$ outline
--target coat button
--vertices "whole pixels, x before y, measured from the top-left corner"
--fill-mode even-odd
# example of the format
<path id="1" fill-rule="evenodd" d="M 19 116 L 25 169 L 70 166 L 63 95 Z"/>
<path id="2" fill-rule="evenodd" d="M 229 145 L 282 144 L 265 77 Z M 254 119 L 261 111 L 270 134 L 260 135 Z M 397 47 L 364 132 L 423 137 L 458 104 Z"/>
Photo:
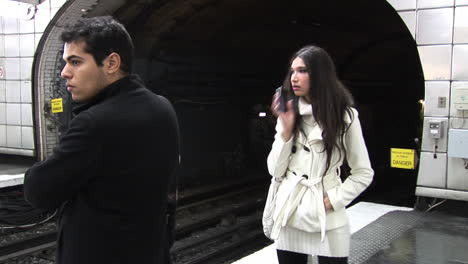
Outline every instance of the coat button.
<path id="1" fill-rule="evenodd" d="M 301 176 L 304 178 L 307 179 L 309 178 L 308 175 L 305 174 Z"/>
<path id="2" fill-rule="evenodd" d="M 304 146 L 304 150 L 308 152 L 310 152 L 310 149 L 308 147 Z"/>
<path id="3" fill-rule="evenodd" d="M 296 148 L 295 144 L 294 146 L 292 146 L 291 152 L 294 153 L 295 153 L 297 148 Z"/>

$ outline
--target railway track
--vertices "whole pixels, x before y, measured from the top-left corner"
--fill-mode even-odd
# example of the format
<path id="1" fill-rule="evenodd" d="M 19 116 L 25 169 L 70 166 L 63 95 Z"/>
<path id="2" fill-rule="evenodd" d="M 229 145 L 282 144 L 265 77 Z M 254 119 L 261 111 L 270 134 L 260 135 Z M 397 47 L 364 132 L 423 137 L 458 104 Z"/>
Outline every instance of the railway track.
<path id="1" fill-rule="evenodd" d="M 21 240 L 10 242 L 1 246 L 0 249 L 0 263 L 4 263 L 15 258 L 32 254 L 38 252 L 48 250 L 55 248 L 56 244 L 55 240 L 57 235 L 55 230 L 39 234 Z"/>
<path id="2" fill-rule="evenodd" d="M 261 225 L 261 212 L 266 194 L 265 184 L 261 185 L 244 182 L 230 187 L 226 184 L 208 187 L 201 190 L 196 190 L 189 193 L 182 193 L 179 199 L 179 205 L 176 212 L 176 240 L 171 252 L 175 264 L 186 264 L 207 263 L 226 256 L 226 252 L 233 252 L 234 249 L 251 242 L 263 236 Z M 4 244 L 0 246 L 0 263 L 19 263 L 18 259 L 45 252 L 52 256 L 46 258 L 53 259 L 56 236 L 56 230 L 47 232 L 25 239 Z"/>

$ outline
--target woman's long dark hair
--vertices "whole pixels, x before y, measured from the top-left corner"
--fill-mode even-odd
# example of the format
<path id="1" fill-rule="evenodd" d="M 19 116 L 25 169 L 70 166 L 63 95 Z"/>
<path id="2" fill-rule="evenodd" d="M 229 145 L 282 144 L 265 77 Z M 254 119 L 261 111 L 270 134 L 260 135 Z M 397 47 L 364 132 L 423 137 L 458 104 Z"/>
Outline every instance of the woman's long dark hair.
<path id="1" fill-rule="evenodd" d="M 349 115 L 352 121 L 354 117 L 351 108 L 354 102 L 351 94 L 342 83 L 338 79 L 333 61 L 327 52 L 322 48 L 315 46 L 305 46 L 295 53 L 290 60 L 290 65 L 298 57 L 304 61 L 309 75 L 310 84 L 309 95 L 311 102 L 313 116 L 322 129 L 323 146 L 327 156 L 325 170 L 323 176 L 326 175 L 331 165 L 331 158 L 334 151 L 338 151 L 341 160 L 341 150 L 345 149 L 343 138 L 349 126 L 345 121 L 345 114 Z M 297 113 L 293 133 L 296 134 L 300 132 L 302 120 L 298 110 L 298 105 L 299 97 L 295 96 L 291 86 L 291 71 L 289 70 L 283 84 L 283 92 L 286 92 L 290 98 L 293 98 L 294 111 Z"/>

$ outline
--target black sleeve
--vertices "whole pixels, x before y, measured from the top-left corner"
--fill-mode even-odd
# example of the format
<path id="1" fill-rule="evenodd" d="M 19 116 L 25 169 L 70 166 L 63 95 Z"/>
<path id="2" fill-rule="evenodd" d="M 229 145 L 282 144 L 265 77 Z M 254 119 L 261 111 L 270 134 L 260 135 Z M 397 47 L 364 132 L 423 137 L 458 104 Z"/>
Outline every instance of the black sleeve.
<path id="1" fill-rule="evenodd" d="M 71 122 L 69 129 L 60 141 L 59 145 L 54 149 L 54 153 L 44 161 L 37 163 L 26 172 L 23 185 L 25 197 L 33 206 L 46 209 L 53 209 L 58 208 L 61 204 L 74 196 L 78 191 L 94 174 L 95 168 L 99 161 L 101 148 L 96 139 L 97 135 L 94 123 L 92 119 L 88 113 L 84 112 L 75 117 Z"/>
<path id="2" fill-rule="evenodd" d="M 171 164 L 171 172 L 169 182 L 167 200 L 167 237 L 168 249 L 170 249 L 173 244 L 175 240 L 176 214 L 177 203 L 178 197 L 178 188 L 177 169 L 180 165 L 180 137 L 179 126 L 177 116 L 175 110 L 170 102 L 167 98 L 161 96 L 159 97 L 163 100 L 167 107 L 168 113 L 166 117 L 169 125 L 166 128 L 170 128 L 167 135 L 164 136 L 166 142 L 169 143 L 168 148 L 171 155 L 168 164 Z"/>

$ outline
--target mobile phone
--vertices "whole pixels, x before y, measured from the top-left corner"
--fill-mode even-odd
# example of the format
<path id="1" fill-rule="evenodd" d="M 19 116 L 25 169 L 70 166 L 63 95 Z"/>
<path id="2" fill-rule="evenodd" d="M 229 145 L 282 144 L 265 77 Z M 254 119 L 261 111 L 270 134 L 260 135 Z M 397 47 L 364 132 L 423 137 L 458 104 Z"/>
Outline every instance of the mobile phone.
<path id="1" fill-rule="evenodd" d="M 285 93 L 282 88 L 282 86 L 281 86 L 277 88 L 275 93 L 276 93 L 278 100 L 278 111 L 282 112 L 286 112 L 287 111 L 286 107 L 287 101 L 287 96 L 283 93 Z"/>

